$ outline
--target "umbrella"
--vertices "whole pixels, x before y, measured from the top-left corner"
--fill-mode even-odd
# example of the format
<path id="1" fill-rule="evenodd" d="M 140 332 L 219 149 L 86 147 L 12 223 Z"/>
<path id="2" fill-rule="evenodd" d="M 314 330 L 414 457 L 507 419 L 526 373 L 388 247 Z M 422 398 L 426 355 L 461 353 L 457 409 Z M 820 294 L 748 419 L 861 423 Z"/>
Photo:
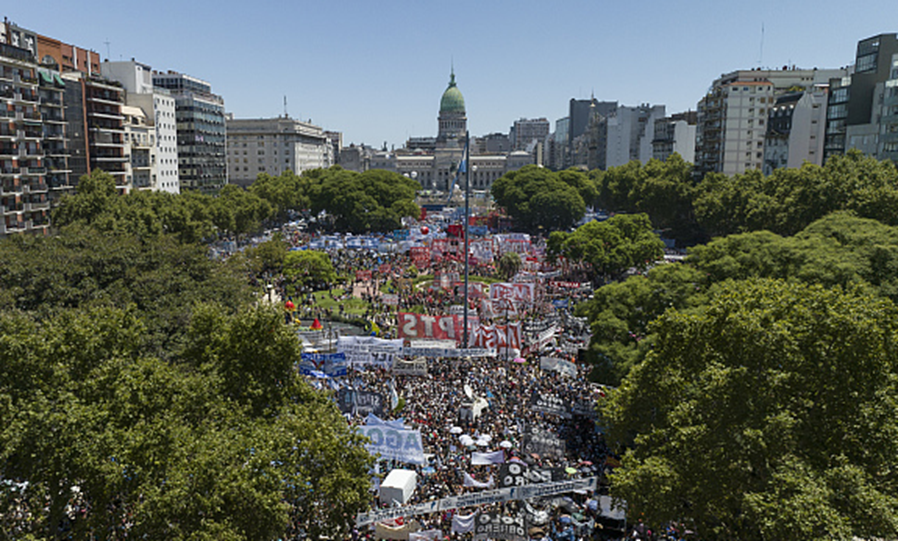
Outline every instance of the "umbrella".
<path id="1" fill-rule="evenodd" d="M 510 441 L 506 440 L 503 441 L 499 443 L 499 447 L 505 449 L 509 449 L 513 447 L 513 445 Z"/>
<path id="2" fill-rule="evenodd" d="M 569 474 L 573 474 L 577 473 L 577 470 L 575 468 L 571 467 L 567 467 L 566 469 L 565 467 L 565 472 Z"/>
<path id="3" fill-rule="evenodd" d="M 459 439 L 460 443 L 465 446 L 469 446 L 474 444 L 474 441 L 472 437 L 466 434 L 463 434 Z"/>
<path id="4" fill-rule="evenodd" d="M 461 434 L 463 431 L 464 430 L 460 427 L 458 426 L 454 426 L 450 428 L 449 432 L 452 434 Z"/>
<path id="5" fill-rule="evenodd" d="M 489 445 L 489 442 L 482 439 L 478 439 L 475 443 L 476 445 L 481 447 L 485 447 Z"/>
<path id="6" fill-rule="evenodd" d="M 483 434 L 479 436 L 479 439 L 484 440 L 482 441 L 490 442 L 492 439 L 491 435 L 487 434 Z"/>
<path id="7" fill-rule="evenodd" d="M 521 357 L 517 357 L 513 359 L 514 364 L 515 363 L 524 363 L 527 361 L 523 358 Z"/>

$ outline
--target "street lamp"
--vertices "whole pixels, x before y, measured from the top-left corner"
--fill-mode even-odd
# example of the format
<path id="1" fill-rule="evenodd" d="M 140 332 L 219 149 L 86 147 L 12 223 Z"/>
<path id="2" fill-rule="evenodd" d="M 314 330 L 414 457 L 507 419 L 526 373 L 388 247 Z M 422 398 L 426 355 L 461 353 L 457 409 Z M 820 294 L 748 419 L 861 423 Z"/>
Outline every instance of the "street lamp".
<path id="1" fill-rule="evenodd" d="M 466 131 L 466 137 L 465 148 L 468 154 L 464 157 L 465 161 L 465 199 L 464 222 L 464 250 L 463 254 L 464 258 L 464 310 L 463 347 L 467 350 L 469 343 L 469 330 L 468 326 L 469 300 L 469 256 L 468 252 L 469 246 L 469 218 L 470 173 L 472 167 L 470 161 L 469 132 Z"/>

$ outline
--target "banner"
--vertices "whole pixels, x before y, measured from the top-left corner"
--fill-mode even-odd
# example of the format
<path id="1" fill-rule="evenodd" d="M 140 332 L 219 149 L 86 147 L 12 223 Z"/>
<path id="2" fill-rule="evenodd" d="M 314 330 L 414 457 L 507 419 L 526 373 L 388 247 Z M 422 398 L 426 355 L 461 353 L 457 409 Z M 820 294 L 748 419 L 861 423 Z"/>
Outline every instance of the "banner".
<path id="1" fill-rule="evenodd" d="M 500 466 L 499 473 L 499 488 L 522 486 L 528 483 L 527 472 L 528 474 L 528 465 L 518 462 L 508 462 Z"/>
<path id="2" fill-rule="evenodd" d="M 507 300 L 517 304 L 528 304 L 534 301 L 534 283 L 495 283 L 490 285 L 490 299 L 494 302 Z"/>
<path id="3" fill-rule="evenodd" d="M 399 294 L 391 294 L 385 293 L 381 295 L 381 302 L 386 305 L 391 306 L 398 306 L 399 302 Z"/>
<path id="4" fill-rule="evenodd" d="M 356 520 L 356 526 L 364 526 L 376 522 L 393 519 L 399 517 L 409 517 L 468 507 L 497 503 L 514 500 L 524 500 L 536 497 L 543 497 L 579 491 L 596 491 L 598 478 L 594 476 L 589 478 L 568 480 L 556 482 L 534 484 L 518 487 L 495 489 L 458 496 L 453 496 L 412 506 L 375 510 L 368 513 L 358 513 Z"/>
<path id="5" fill-rule="evenodd" d="M 550 431 L 533 426 L 524 434 L 522 448 L 525 453 L 532 454 L 536 454 L 542 457 L 563 457 L 566 446 L 565 441 L 557 437 Z"/>
<path id="6" fill-rule="evenodd" d="M 300 372 L 304 375 L 310 375 L 311 369 L 318 370 L 331 377 L 338 377 L 347 375 L 348 370 L 347 367 L 346 357 L 344 353 L 319 354 L 305 353 L 301 354 Z"/>
<path id="7" fill-rule="evenodd" d="M 571 409 L 571 415 L 585 417 L 594 420 L 598 420 L 598 414 L 595 402 L 584 399 L 577 399 L 574 403 Z"/>
<path id="8" fill-rule="evenodd" d="M 463 486 L 467 487 L 482 488 L 492 488 L 495 483 L 493 476 L 491 474 L 487 481 L 483 482 L 478 481 L 465 471 L 463 477 Z"/>
<path id="9" fill-rule="evenodd" d="M 480 325 L 474 328 L 471 337 L 471 345 L 489 349 L 502 349 L 506 348 L 515 349 L 521 349 L 522 345 L 522 341 L 521 322 L 504 325 Z"/>
<path id="10" fill-rule="evenodd" d="M 336 393 L 338 407 L 342 413 L 356 415 L 356 414 L 363 415 L 373 414 L 377 416 L 384 416 L 385 400 L 382 394 L 370 391 L 359 391 L 343 388 Z"/>
<path id="11" fill-rule="evenodd" d="M 409 536 L 411 532 L 417 531 L 420 527 L 419 522 L 412 520 L 403 524 L 395 526 L 381 523 L 375 524 L 375 534 L 378 539 L 401 540 L 409 540 Z"/>
<path id="12" fill-rule="evenodd" d="M 444 315 L 436 316 L 421 314 L 399 312 L 398 319 L 399 337 L 403 339 L 436 339 L 441 340 L 452 339 L 456 340 L 461 339 L 459 319 L 456 315 Z"/>
<path id="13" fill-rule="evenodd" d="M 540 368 L 543 370 L 555 371 L 562 375 L 575 378 L 577 377 L 577 366 L 573 363 L 560 358 L 550 357 L 541 359 L 540 364 Z"/>
<path id="14" fill-rule="evenodd" d="M 475 520 L 478 513 L 476 512 L 469 515 L 459 515 L 457 514 L 452 517 L 451 533 L 465 533 L 474 532 Z"/>
<path id="15" fill-rule="evenodd" d="M 429 267 L 431 259 L 430 249 L 426 247 L 411 247 L 409 250 L 411 260 L 416 267 L 420 270 Z"/>
<path id="16" fill-rule="evenodd" d="M 471 465 L 482 465 L 501 464 L 505 462 L 505 456 L 504 451 L 499 450 L 494 452 L 484 453 L 476 452 L 472 452 Z"/>
<path id="17" fill-rule="evenodd" d="M 372 455 L 380 454 L 382 460 L 394 460 L 405 463 L 414 464 L 424 464 L 425 460 L 420 430 L 400 430 L 381 425 L 365 426 L 358 427 L 359 432 L 372 440 L 366 447 Z"/>
<path id="18" fill-rule="evenodd" d="M 522 515 L 510 516 L 505 516 L 494 513 L 482 513 L 476 521 L 473 539 L 476 541 L 490 539 L 501 539 L 513 541 L 526 541 L 530 538 L 527 531 L 526 520 Z"/>
<path id="19" fill-rule="evenodd" d="M 429 530 L 421 531 L 409 533 L 408 541 L 437 541 L 443 539 L 443 532 L 438 529 L 433 529 Z"/>
<path id="20" fill-rule="evenodd" d="M 484 298 L 484 284 L 480 282 L 473 282 L 469 281 L 468 288 L 469 286 L 469 298 L 480 299 Z M 459 296 L 464 296 L 465 289 L 463 281 L 456 281 L 453 286 Z"/>
<path id="21" fill-rule="evenodd" d="M 564 418 L 571 418 L 569 405 L 564 400 L 553 394 L 547 394 L 535 392 L 531 395 L 530 408 L 533 411 L 554 415 Z"/>
<path id="22" fill-rule="evenodd" d="M 428 372 L 426 359 L 422 357 L 418 357 L 408 361 L 397 358 L 394 362 L 391 370 L 394 375 L 415 376 L 427 376 Z"/>
<path id="23" fill-rule="evenodd" d="M 492 357 L 496 357 L 497 353 L 496 349 L 483 348 L 479 347 L 461 348 L 451 348 L 405 347 L 401 349 L 400 354 L 404 356 L 422 356 L 432 358 L 442 357 L 451 358 L 458 358 L 469 357 L 473 358 Z"/>
<path id="24" fill-rule="evenodd" d="M 393 364 L 394 358 L 400 351 L 404 341 L 400 339 L 389 340 L 368 336 L 341 336 L 337 339 L 336 350 L 345 354 L 347 363 L 351 369 L 373 364 L 387 369 Z"/>

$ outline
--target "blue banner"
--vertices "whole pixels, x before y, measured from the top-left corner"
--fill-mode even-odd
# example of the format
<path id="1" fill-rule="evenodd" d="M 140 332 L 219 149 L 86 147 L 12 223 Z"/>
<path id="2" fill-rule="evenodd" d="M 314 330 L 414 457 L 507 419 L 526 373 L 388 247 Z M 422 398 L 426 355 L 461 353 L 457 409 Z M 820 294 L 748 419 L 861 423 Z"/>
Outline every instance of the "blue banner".
<path id="1" fill-rule="evenodd" d="M 348 371 L 345 353 L 338 353 L 323 354 L 311 353 L 302 353 L 299 368 L 301 374 L 306 375 L 312 375 L 312 371 L 320 371 L 331 377 L 347 376 Z"/>

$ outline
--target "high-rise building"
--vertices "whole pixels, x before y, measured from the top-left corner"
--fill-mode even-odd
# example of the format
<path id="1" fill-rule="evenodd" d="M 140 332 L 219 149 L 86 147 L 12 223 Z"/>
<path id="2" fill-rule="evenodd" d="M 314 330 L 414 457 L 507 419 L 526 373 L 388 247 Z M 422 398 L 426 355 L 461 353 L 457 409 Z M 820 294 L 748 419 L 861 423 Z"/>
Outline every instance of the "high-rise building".
<path id="1" fill-rule="evenodd" d="M 884 124 L 882 116 L 893 116 L 890 110 L 897 96 L 893 86 L 886 86 L 887 81 L 894 79 L 894 58 L 898 51 L 898 37 L 893 33 L 874 36 L 858 42 L 853 73 L 845 73 L 834 76 L 830 83 L 830 96 L 827 106 L 827 120 L 824 150 L 824 159 L 844 153 L 850 149 L 858 149 L 866 154 L 878 157 L 884 149 L 885 140 L 895 141 L 895 136 L 885 133 L 882 129 L 891 129 L 892 119 L 886 118 Z M 892 105 L 886 105 L 887 98 Z"/>
<path id="2" fill-rule="evenodd" d="M 226 119 L 227 139 L 227 159 L 230 183 L 246 187 L 253 183 L 260 173 L 278 176 L 289 170 L 298 174 L 306 170 L 329 167 L 330 163 L 331 147 L 321 127 L 285 117 L 266 119 L 236 119 L 230 118 Z"/>
<path id="3" fill-rule="evenodd" d="M 764 145 L 767 128 L 766 124 L 769 110 L 775 104 L 777 97 L 785 93 L 809 89 L 821 84 L 827 84 L 830 79 L 842 75 L 843 69 L 800 69 L 785 67 L 781 70 L 740 70 L 725 74 L 713 82 L 709 91 L 698 104 L 698 116 L 695 165 L 697 173 L 718 172 L 730 175 L 743 173 L 751 169 L 761 169 L 764 162 Z"/>
<path id="4" fill-rule="evenodd" d="M 545 147 L 546 141 L 550 131 L 550 123 L 546 118 L 532 119 L 526 119 L 522 118 L 514 122 L 510 130 L 509 136 L 512 142 L 512 150 L 527 150 L 533 148 L 534 143 Z"/>
<path id="5" fill-rule="evenodd" d="M 767 131 L 765 136 L 763 171 L 765 175 L 771 174 L 775 169 L 783 167 L 796 168 L 801 167 L 806 162 L 818 165 L 823 165 L 823 156 L 828 87 L 823 85 L 805 91 L 795 92 L 780 96 L 768 111 Z"/>
<path id="6" fill-rule="evenodd" d="M 111 62 L 107 61 L 101 64 L 101 73 L 108 79 L 116 81 L 125 89 L 125 105 L 139 108 L 143 114 L 131 111 L 130 119 L 138 123 L 126 137 L 127 149 L 131 171 L 127 175 L 127 181 L 135 189 L 180 193 L 175 99 L 169 91 L 153 86 L 152 67 L 132 60 L 128 61 Z M 146 131 L 146 139 L 140 135 Z"/>
<path id="7" fill-rule="evenodd" d="M 881 132 L 879 144 L 879 159 L 889 159 L 898 164 L 898 53 L 892 54 L 889 79 L 884 82 L 884 93 L 881 120 Z"/>
<path id="8" fill-rule="evenodd" d="M 168 90 L 175 101 L 180 190 L 195 190 L 207 193 L 215 193 L 227 183 L 225 110 L 223 97 L 213 94 L 211 84 L 200 79 L 173 71 L 162 72 L 153 71 L 153 85 Z"/>
<path id="9" fill-rule="evenodd" d="M 48 95 L 47 107 L 51 106 L 49 97 L 57 97 L 54 91 L 40 92 L 38 66 L 32 53 L 28 50 L 0 42 L 0 236 L 22 232 L 45 233 L 49 224 L 50 192 L 45 180 L 47 172 L 44 161 L 45 155 L 43 147 L 44 135 L 42 116 L 41 95 Z"/>
<path id="10" fill-rule="evenodd" d="M 694 163 L 695 157 L 695 143 L 697 116 L 697 111 L 688 111 L 655 120 L 654 137 L 652 144 L 652 158 L 661 161 L 666 161 L 671 154 L 678 153 L 686 162 Z"/>
<path id="11" fill-rule="evenodd" d="M 125 193 L 130 189 L 126 181 L 126 164 L 124 120 L 122 109 L 124 102 L 124 91 L 119 83 L 101 78 L 99 74 L 91 75 L 81 72 L 71 71 L 61 75 L 65 82 L 65 111 L 67 130 L 69 136 L 70 164 L 74 178 L 78 179 L 97 168 L 113 175 L 119 193 Z"/>

